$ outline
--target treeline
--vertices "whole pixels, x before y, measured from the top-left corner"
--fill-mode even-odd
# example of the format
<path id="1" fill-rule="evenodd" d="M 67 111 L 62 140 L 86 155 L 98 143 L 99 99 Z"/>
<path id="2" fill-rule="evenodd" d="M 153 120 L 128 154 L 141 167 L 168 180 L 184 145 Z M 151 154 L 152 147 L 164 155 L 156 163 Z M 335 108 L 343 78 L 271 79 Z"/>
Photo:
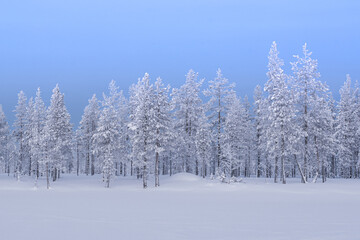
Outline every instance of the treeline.
<path id="1" fill-rule="evenodd" d="M 254 103 L 251 105 L 247 97 L 239 98 L 234 91 L 234 84 L 230 84 L 219 69 L 214 80 L 208 82 L 206 89 L 202 91 L 204 80 L 198 80 L 198 74 L 191 70 L 187 73 L 185 83 L 178 89 L 172 89 L 164 84 L 159 77 L 153 84 L 147 73 L 130 88 L 130 98 L 126 99 L 113 80 L 109 86 L 109 94 L 103 94 L 102 100 L 98 100 L 95 95 L 89 100 L 77 130 L 73 131 L 69 114 L 64 103 L 64 96 L 57 85 L 53 91 L 50 106 L 46 107 L 38 89 L 35 97 L 28 100 L 22 90 L 18 95 L 18 103 L 15 109 L 16 119 L 11 132 L 0 107 L 0 149 L 1 171 L 19 178 L 23 175 L 33 175 L 36 183 L 39 177 L 46 177 L 48 188 L 51 180 L 56 181 L 62 173 L 71 173 L 91 175 L 102 174 L 105 186 L 109 187 L 113 175 L 135 175 L 142 180 L 144 189 L 148 186 L 148 179 L 150 175 L 155 177 L 155 186 L 160 186 L 159 175 L 170 175 L 180 172 L 187 172 L 206 177 L 216 177 L 225 182 L 237 181 L 239 177 L 262 177 L 273 178 L 275 182 L 286 183 L 286 178 L 299 177 L 303 183 L 314 182 L 319 178 L 325 183 L 327 177 L 359 178 L 360 116 L 359 85 L 352 86 L 349 75 L 340 91 L 341 98 L 338 104 L 334 101 L 327 85 L 319 80 L 320 75 L 317 69 L 317 61 L 313 59 L 305 44 L 301 56 L 296 56 L 291 65 L 292 72 L 287 74 L 282 70 L 283 64 L 275 42 L 270 46 L 267 81 L 264 87 L 256 86 L 254 93 Z M 208 100 L 205 104 L 202 100 L 202 93 Z"/>

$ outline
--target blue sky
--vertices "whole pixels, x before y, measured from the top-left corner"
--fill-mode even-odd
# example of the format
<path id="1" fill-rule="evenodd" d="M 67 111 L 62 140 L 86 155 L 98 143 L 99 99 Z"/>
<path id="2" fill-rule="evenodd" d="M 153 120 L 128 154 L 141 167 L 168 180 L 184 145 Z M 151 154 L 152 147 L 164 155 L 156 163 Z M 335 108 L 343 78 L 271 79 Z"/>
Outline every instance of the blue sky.
<path id="1" fill-rule="evenodd" d="M 173 87 L 179 87 L 184 81 L 184 76 L 190 68 L 198 72 L 201 78 L 213 79 L 218 67 L 222 69 L 224 76 L 236 84 L 236 90 L 240 96 L 252 95 L 254 87 L 258 84 L 263 85 L 266 81 L 267 55 L 272 41 L 277 41 L 280 54 L 286 64 L 285 70 L 289 73 L 293 54 L 300 54 L 302 46 L 306 41 L 315 58 L 318 59 L 321 79 L 327 82 L 334 95 L 338 100 L 338 90 L 345 80 L 345 76 L 348 72 L 354 80 L 360 79 L 360 1 L 313 1 L 307 0 L 299 1 L 277 0 L 246 1 L 210 0 L 155 1 L 137 0 L 130 1 L 58 0 L 2 0 L 0 4 L 0 102 L 10 123 L 14 121 L 13 110 L 17 101 L 17 93 L 22 89 L 28 96 L 34 96 L 38 86 L 42 89 L 44 101 L 48 104 L 52 89 L 57 82 L 65 96 L 67 107 L 72 117 L 72 122 L 77 125 L 89 98 L 95 93 L 100 98 L 113 78 L 127 95 L 129 86 L 147 71 L 154 81 L 158 75 Z"/>

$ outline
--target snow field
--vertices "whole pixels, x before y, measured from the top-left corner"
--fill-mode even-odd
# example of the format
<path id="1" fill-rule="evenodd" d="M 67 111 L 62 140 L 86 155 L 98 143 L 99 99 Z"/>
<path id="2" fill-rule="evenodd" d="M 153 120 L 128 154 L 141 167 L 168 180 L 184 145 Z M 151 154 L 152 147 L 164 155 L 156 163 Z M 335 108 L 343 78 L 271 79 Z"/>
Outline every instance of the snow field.
<path id="1" fill-rule="evenodd" d="M 301 184 L 299 179 L 288 179 L 288 185 L 275 184 L 269 179 L 244 179 L 243 183 L 226 184 L 188 174 L 178 174 L 171 177 L 160 177 L 160 188 L 154 188 L 152 178 L 147 189 L 142 189 L 141 181 L 131 177 L 114 179 L 110 189 L 105 189 L 100 176 L 88 177 L 84 176 L 64 175 L 47 190 L 45 180 L 41 178 L 38 189 L 34 188 L 32 178 L 22 178 L 20 182 L 4 175 L 0 176 L 0 223 L 1 239 L 56 239 L 96 240 L 101 239 L 208 239 L 258 239 L 283 240 L 293 239 L 316 240 L 320 239 L 333 240 L 345 240 L 360 239 L 360 180 L 329 179 L 327 183 Z"/>

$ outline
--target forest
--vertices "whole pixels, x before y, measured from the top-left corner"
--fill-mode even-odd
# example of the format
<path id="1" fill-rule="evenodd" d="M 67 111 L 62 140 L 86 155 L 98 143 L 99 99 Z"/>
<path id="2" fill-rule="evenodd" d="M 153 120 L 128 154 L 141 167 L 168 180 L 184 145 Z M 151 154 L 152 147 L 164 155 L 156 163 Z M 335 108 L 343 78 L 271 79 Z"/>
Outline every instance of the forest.
<path id="1" fill-rule="evenodd" d="M 153 82 L 147 73 L 129 88 L 129 99 L 117 87 L 115 81 L 110 81 L 109 90 L 100 100 L 94 94 L 85 108 L 78 129 L 74 130 L 59 85 L 54 88 L 49 107 L 44 105 L 39 87 L 35 96 L 28 99 L 23 91 L 18 92 L 18 102 L 14 110 L 16 118 L 11 128 L 0 105 L 0 172 L 16 179 L 32 175 L 36 186 L 38 179 L 46 179 L 47 188 L 64 174 L 70 173 L 78 175 L 101 175 L 105 187 L 110 188 L 113 177 L 128 176 L 137 177 L 144 188 L 148 187 L 148 178 L 154 178 L 155 187 L 160 186 L 160 176 L 184 172 L 228 183 L 240 181 L 245 178 L 268 178 L 277 183 L 285 184 L 288 178 L 296 178 L 303 183 L 326 182 L 327 178 L 358 178 L 360 174 L 359 150 L 360 146 L 360 99 L 358 83 L 352 83 L 348 74 L 340 91 L 340 100 L 335 102 L 326 83 L 321 81 L 317 60 L 311 58 L 311 53 L 305 44 L 301 55 L 296 55 L 291 63 L 291 72 L 287 74 L 274 41 L 268 54 L 268 71 L 263 86 L 255 86 L 252 104 L 246 96 L 237 96 L 233 85 L 218 68 L 215 78 L 205 83 L 193 69 L 186 74 L 185 83 L 177 90 L 164 83 L 160 77 Z"/>

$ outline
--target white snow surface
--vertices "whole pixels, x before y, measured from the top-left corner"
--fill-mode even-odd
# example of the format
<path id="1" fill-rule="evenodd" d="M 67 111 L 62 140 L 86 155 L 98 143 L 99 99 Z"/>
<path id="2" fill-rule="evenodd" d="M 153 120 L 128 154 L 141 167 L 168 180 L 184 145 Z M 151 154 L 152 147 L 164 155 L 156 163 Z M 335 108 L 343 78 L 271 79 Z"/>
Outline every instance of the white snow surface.
<path id="1" fill-rule="evenodd" d="M 44 179 L 40 179 L 38 189 L 34 188 L 32 177 L 23 177 L 18 183 L 14 178 L 3 175 L 0 176 L 0 239 L 8 240 L 17 239 L 58 240 L 136 239 L 143 240 L 178 239 L 187 240 L 191 239 L 222 240 L 228 239 L 267 240 L 353 240 L 360 239 L 360 180 L 329 179 L 327 183 L 301 184 L 299 179 L 288 179 L 288 184 L 275 184 L 269 179 L 246 179 L 241 183 L 226 184 L 215 180 L 204 179 L 190 174 L 177 174 L 171 177 L 161 176 L 159 188 L 154 188 L 151 180 L 149 189 L 142 189 L 142 182 L 131 177 L 119 177 L 113 180 L 110 189 L 105 189 L 99 175 L 90 177 L 69 175 L 64 175 L 47 190 Z"/>

